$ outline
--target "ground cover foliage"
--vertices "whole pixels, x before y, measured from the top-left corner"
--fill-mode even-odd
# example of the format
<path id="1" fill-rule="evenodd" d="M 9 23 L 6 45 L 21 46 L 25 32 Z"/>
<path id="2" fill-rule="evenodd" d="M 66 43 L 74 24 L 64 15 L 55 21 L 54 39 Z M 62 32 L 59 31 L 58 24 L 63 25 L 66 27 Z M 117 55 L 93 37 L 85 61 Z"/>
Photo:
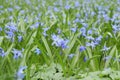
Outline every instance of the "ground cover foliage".
<path id="1" fill-rule="evenodd" d="M 0 0 L 0 80 L 120 80 L 120 40 L 120 0 L 116 0 L 112 1 L 110 0 Z"/>

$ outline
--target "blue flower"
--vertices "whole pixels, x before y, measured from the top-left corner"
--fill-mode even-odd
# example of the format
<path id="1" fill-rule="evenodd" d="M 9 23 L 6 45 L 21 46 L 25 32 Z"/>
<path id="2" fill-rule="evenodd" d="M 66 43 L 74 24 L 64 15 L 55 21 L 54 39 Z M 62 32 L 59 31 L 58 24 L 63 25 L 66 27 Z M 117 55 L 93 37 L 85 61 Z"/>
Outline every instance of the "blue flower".
<path id="1" fill-rule="evenodd" d="M 104 46 L 102 50 L 100 51 L 108 51 L 111 47 Z"/>
<path id="2" fill-rule="evenodd" d="M 113 31 L 115 34 L 119 31 L 120 31 L 120 27 L 117 27 L 120 25 L 112 25 Z"/>
<path id="3" fill-rule="evenodd" d="M 54 7 L 54 11 L 57 12 L 59 12 L 59 9 L 56 7 Z"/>
<path id="4" fill-rule="evenodd" d="M 22 53 L 23 52 L 16 49 L 13 49 L 12 52 L 14 56 L 13 57 L 14 59 L 18 59 L 18 58 L 23 56 Z"/>
<path id="5" fill-rule="evenodd" d="M 92 30 L 88 30 L 87 33 L 88 34 L 92 34 Z"/>
<path id="6" fill-rule="evenodd" d="M 2 27 L 0 27 L 0 33 L 2 31 Z"/>
<path id="7" fill-rule="evenodd" d="M 15 24 L 11 22 L 12 23 L 8 23 L 5 27 L 6 30 L 12 32 L 17 32 L 18 31 L 16 25 Z"/>
<path id="8" fill-rule="evenodd" d="M 3 49 L 1 47 L 0 50 L 0 56 L 4 57 L 5 55 L 5 53 Z"/>
<path id="9" fill-rule="evenodd" d="M 75 26 L 74 28 L 70 28 L 70 29 L 74 34 L 76 32 L 77 28 Z"/>
<path id="10" fill-rule="evenodd" d="M 47 36 L 47 33 L 46 33 L 49 29 L 49 27 L 45 27 L 47 28 L 43 28 L 43 35 L 46 36 Z"/>
<path id="11" fill-rule="evenodd" d="M 86 28 L 84 27 L 83 26 L 80 30 L 80 31 L 82 34 L 82 36 L 86 36 Z"/>
<path id="12" fill-rule="evenodd" d="M 113 57 L 111 56 L 107 56 L 102 59 L 105 60 L 105 61 L 111 59 Z"/>
<path id="13" fill-rule="evenodd" d="M 36 48 L 35 51 L 35 52 L 38 56 L 41 52 L 39 48 Z"/>
<path id="14" fill-rule="evenodd" d="M 70 5 L 66 5 L 65 8 L 67 10 L 71 9 L 70 8 Z"/>
<path id="15" fill-rule="evenodd" d="M 100 42 L 102 38 L 101 34 L 100 36 L 95 39 L 97 42 Z"/>
<path id="16" fill-rule="evenodd" d="M 82 52 L 87 49 L 85 48 L 87 47 L 82 46 L 80 46 L 79 51 Z"/>
<path id="17" fill-rule="evenodd" d="M 92 41 L 92 42 L 89 43 L 88 41 L 86 44 L 86 46 L 92 47 L 92 50 L 96 45 L 96 43 Z"/>
<path id="18" fill-rule="evenodd" d="M 95 39 L 91 36 L 86 36 L 86 39 L 90 40 L 94 40 Z"/>
<path id="19" fill-rule="evenodd" d="M 17 78 L 19 79 L 23 79 L 25 75 L 24 74 L 24 70 L 28 67 L 26 66 L 21 66 L 18 71 L 17 74 Z"/>
<path id="20" fill-rule="evenodd" d="M 7 34 L 7 38 L 11 40 L 12 40 L 13 43 L 15 34 L 14 33 L 18 31 L 18 30 L 15 24 L 11 22 L 12 23 L 8 23 L 5 27 L 5 33 Z"/>
<path id="21" fill-rule="evenodd" d="M 57 28 L 58 34 L 61 34 L 61 29 Z"/>
<path id="22" fill-rule="evenodd" d="M 18 40 L 18 42 L 21 42 L 23 38 L 22 36 L 17 36 Z"/>
<path id="23" fill-rule="evenodd" d="M 58 47 L 62 47 L 60 48 L 64 49 L 68 47 L 67 45 L 69 41 L 70 40 L 60 38 L 58 35 L 53 34 L 52 37 L 53 42 L 52 45 L 56 45 Z"/>
<path id="24" fill-rule="evenodd" d="M 74 54 L 70 54 L 67 56 L 71 59 L 76 55 Z"/>
<path id="25" fill-rule="evenodd" d="M 85 62 L 89 59 L 85 56 L 84 58 L 83 58 L 84 63 Z"/>
<path id="26" fill-rule="evenodd" d="M 78 1 L 75 2 L 75 7 L 78 7 L 80 5 Z"/>
<path id="27" fill-rule="evenodd" d="M 13 11 L 13 8 L 7 8 L 8 11 L 11 12 Z"/>
<path id="28" fill-rule="evenodd" d="M 59 46 L 63 49 L 67 48 L 68 46 L 67 45 L 69 41 L 70 40 L 65 39 L 67 40 L 65 40 L 62 39 L 58 41 Z"/>

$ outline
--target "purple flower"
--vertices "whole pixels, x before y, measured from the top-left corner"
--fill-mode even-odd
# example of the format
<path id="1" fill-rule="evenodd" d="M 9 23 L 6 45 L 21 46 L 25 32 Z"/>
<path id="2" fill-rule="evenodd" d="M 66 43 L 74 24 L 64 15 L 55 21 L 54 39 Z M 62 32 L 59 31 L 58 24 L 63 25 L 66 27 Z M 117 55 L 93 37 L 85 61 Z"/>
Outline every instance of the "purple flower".
<path id="1" fill-rule="evenodd" d="M 0 56 L 3 57 L 5 56 L 5 53 L 3 49 L 1 47 L 0 50 Z"/>
<path id="2" fill-rule="evenodd" d="M 87 47 L 82 46 L 80 46 L 79 51 L 82 52 L 87 49 L 85 48 Z"/>
<path id="3" fill-rule="evenodd" d="M 28 67 L 26 66 L 21 66 L 18 71 L 17 74 L 17 78 L 19 79 L 23 79 L 25 75 L 24 74 L 24 70 Z"/>
<path id="4" fill-rule="evenodd" d="M 38 56 L 41 52 L 39 48 L 36 48 L 35 51 L 35 52 Z"/>
<path id="5" fill-rule="evenodd" d="M 13 57 L 14 59 L 18 59 L 18 58 L 23 56 L 22 53 L 23 52 L 16 49 L 12 49 L 14 50 L 12 52 L 14 56 Z"/>

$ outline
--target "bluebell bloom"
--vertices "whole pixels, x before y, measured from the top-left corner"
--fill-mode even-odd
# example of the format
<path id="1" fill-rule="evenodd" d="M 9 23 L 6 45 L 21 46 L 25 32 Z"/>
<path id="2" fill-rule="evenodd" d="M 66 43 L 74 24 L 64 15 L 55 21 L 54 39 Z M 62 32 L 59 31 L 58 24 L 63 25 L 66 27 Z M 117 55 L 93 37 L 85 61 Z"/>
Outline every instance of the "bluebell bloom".
<path id="1" fill-rule="evenodd" d="M 17 79 L 23 79 L 25 77 L 24 70 L 28 67 L 26 66 L 21 66 L 18 71 L 16 75 L 17 75 Z"/>
<path id="2" fill-rule="evenodd" d="M 38 28 L 40 23 L 38 22 L 37 22 L 34 24 L 35 28 Z"/>
<path id="3" fill-rule="evenodd" d="M 92 11 L 91 14 L 91 16 L 94 16 L 96 13 Z"/>
<path id="4" fill-rule="evenodd" d="M 68 48 L 67 43 L 68 45 L 69 40 L 65 39 L 67 40 L 64 40 L 62 39 L 58 41 L 59 46 L 63 49 Z"/>
<path id="5" fill-rule="evenodd" d="M 39 48 L 37 48 L 36 47 L 35 52 L 37 55 L 41 54 L 41 52 Z"/>
<path id="6" fill-rule="evenodd" d="M 5 32 L 7 35 L 7 37 L 11 38 L 15 36 L 13 32 L 9 31 L 5 31 Z"/>
<path id="7" fill-rule="evenodd" d="M 43 35 L 46 36 L 47 36 L 47 33 L 46 33 L 49 29 L 49 27 L 45 27 L 47 28 L 43 28 Z"/>
<path id="8" fill-rule="evenodd" d="M 21 7 L 17 5 L 13 7 L 16 9 L 19 10 L 21 9 Z"/>
<path id="9" fill-rule="evenodd" d="M 67 10 L 71 9 L 70 8 L 70 5 L 66 5 L 65 8 Z"/>
<path id="10" fill-rule="evenodd" d="M 13 8 L 8 8 L 7 10 L 10 12 L 14 11 L 13 10 Z"/>
<path id="11" fill-rule="evenodd" d="M 87 34 L 92 34 L 92 30 L 91 29 L 87 31 Z"/>
<path id="12" fill-rule="evenodd" d="M 5 56 L 5 53 L 3 49 L 1 47 L 0 50 L 0 56 L 3 57 Z"/>
<path id="13" fill-rule="evenodd" d="M 0 27 L 0 33 L 2 31 L 2 27 Z"/>
<path id="14" fill-rule="evenodd" d="M 83 27 L 87 28 L 88 26 L 88 24 L 86 23 L 80 23 L 84 26 Z"/>
<path id="15" fill-rule="evenodd" d="M 80 31 L 82 34 L 82 36 L 86 36 L 86 28 L 84 27 L 83 26 L 80 30 Z"/>
<path id="16" fill-rule="evenodd" d="M 30 26 L 30 29 L 34 29 L 38 28 L 40 23 L 38 22 L 36 22 L 36 23 Z"/>
<path id="17" fill-rule="evenodd" d="M 108 22 L 110 19 L 110 17 L 106 14 L 103 15 L 105 21 Z"/>
<path id="18" fill-rule="evenodd" d="M 7 34 L 7 38 L 11 40 L 13 43 L 14 39 L 15 34 L 14 33 L 18 31 L 18 30 L 15 24 L 11 22 L 9 24 L 8 22 L 6 26 L 5 27 L 5 33 Z"/>
<path id="19" fill-rule="evenodd" d="M 85 62 L 89 59 L 85 56 L 84 58 L 83 58 L 84 63 Z"/>
<path id="20" fill-rule="evenodd" d="M 86 39 L 94 41 L 93 40 L 95 39 L 91 36 L 86 36 Z"/>
<path id="21" fill-rule="evenodd" d="M 21 36 L 17 36 L 18 40 L 18 42 L 21 42 L 23 39 L 23 37 Z"/>
<path id="22" fill-rule="evenodd" d="M 52 45 L 56 45 L 58 47 L 62 47 L 60 48 L 64 49 L 68 47 L 67 45 L 69 41 L 70 40 L 60 38 L 58 35 L 53 34 L 52 37 L 53 42 Z"/>
<path id="23" fill-rule="evenodd" d="M 8 23 L 5 27 L 6 30 L 12 32 L 17 32 L 18 31 L 16 25 L 13 23 Z"/>
<path id="24" fill-rule="evenodd" d="M 79 51 L 82 52 L 87 49 L 85 48 L 87 47 L 82 46 L 80 46 Z"/>
<path id="25" fill-rule="evenodd" d="M 70 28 L 70 29 L 74 34 L 76 32 L 77 28 L 78 27 L 73 27 L 75 28 Z"/>
<path id="26" fill-rule="evenodd" d="M 79 18 L 77 18 L 72 22 L 76 23 L 80 22 Z"/>
<path id="27" fill-rule="evenodd" d="M 107 56 L 102 59 L 105 60 L 105 61 L 111 59 L 113 57 L 111 56 Z"/>
<path id="28" fill-rule="evenodd" d="M 96 46 L 96 42 L 95 44 L 93 41 L 89 43 L 88 41 L 86 44 L 86 46 L 92 47 L 92 49 Z"/>
<path id="29" fill-rule="evenodd" d="M 4 6 L 0 5 L 0 9 L 4 8 L 2 7 Z"/>
<path id="30" fill-rule="evenodd" d="M 61 34 L 61 29 L 57 28 L 58 34 Z"/>
<path id="31" fill-rule="evenodd" d="M 100 51 L 108 51 L 111 47 L 104 46 L 102 50 Z"/>
<path id="32" fill-rule="evenodd" d="M 54 11 L 57 12 L 59 12 L 59 9 L 56 7 L 54 7 Z"/>
<path id="33" fill-rule="evenodd" d="M 102 38 L 101 34 L 100 36 L 95 39 L 97 42 L 100 42 Z"/>
<path id="34" fill-rule="evenodd" d="M 67 56 L 71 59 L 76 55 L 74 54 L 70 54 Z"/>
<path id="35" fill-rule="evenodd" d="M 18 59 L 18 58 L 23 56 L 22 53 L 22 51 L 15 49 L 13 49 L 12 52 L 14 56 L 13 57 L 14 59 Z"/>
<path id="36" fill-rule="evenodd" d="M 78 7 L 80 4 L 77 0 L 75 3 L 75 7 Z"/>
<path id="37" fill-rule="evenodd" d="M 112 24 L 113 32 L 116 34 L 119 30 L 120 32 L 120 27 L 117 27 L 120 25 L 115 25 L 117 24 L 113 25 Z"/>

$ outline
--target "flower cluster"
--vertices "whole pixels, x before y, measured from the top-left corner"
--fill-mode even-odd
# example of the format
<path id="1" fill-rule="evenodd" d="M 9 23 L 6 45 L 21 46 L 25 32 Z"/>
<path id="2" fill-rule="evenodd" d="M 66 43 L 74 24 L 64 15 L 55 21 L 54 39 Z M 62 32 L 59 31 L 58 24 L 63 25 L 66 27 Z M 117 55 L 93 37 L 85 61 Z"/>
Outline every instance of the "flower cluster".
<path id="1" fill-rule="evenodd" d="M 63 49 L 68 48 L 67 43 L 68 45 L 69 40 L 61 38 L 57 35 L 53 34 L 52 37 L 53 42 L 52 45 L 56 45 L 57 47 L 61 47 Z"/>

